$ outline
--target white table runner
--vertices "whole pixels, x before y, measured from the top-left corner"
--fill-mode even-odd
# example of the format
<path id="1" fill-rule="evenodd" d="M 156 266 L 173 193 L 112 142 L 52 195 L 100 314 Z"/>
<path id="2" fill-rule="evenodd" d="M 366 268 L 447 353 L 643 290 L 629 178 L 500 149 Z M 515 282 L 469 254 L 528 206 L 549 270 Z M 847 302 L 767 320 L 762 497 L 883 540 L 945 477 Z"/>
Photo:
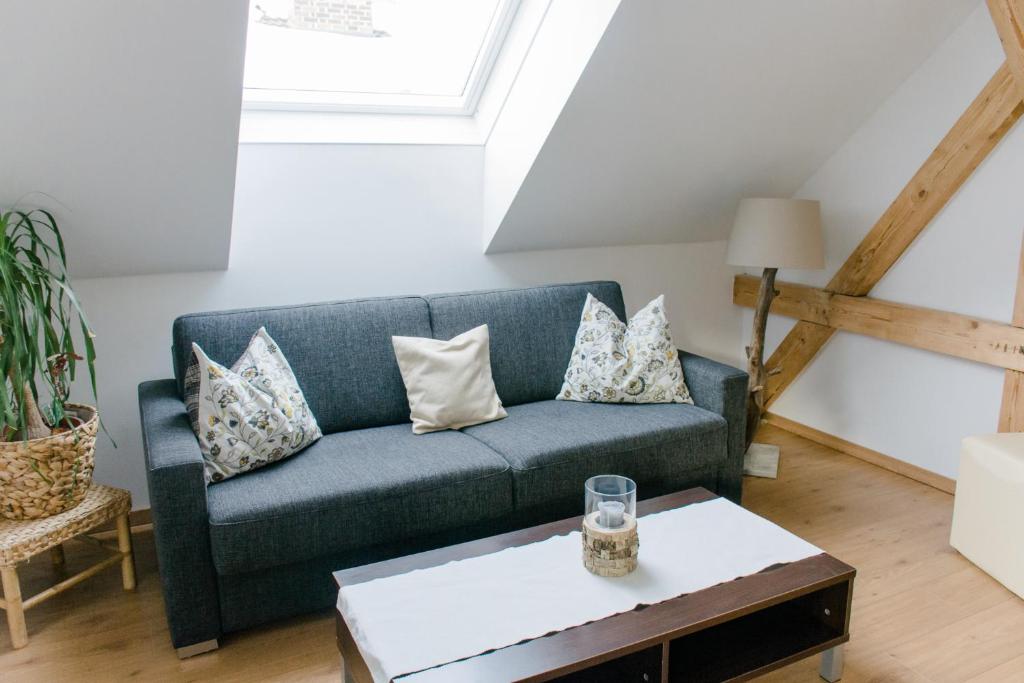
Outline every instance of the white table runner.
<path id="1" fill-rule="evenodd" d="M 638 521 L 640 541 L 639 569 L 622 578 L 606 578 L 593 575 L 583 567 L 579 531 L 491 554 L 344 587 L 339 591 L 338 604 L 376 683 L 480 654 L 683 595 L 760 571 L 774 564 L 789 563 L 820 554 L 821 550 L 766 520 L 720 497 L 712 500 L 641 517 Z"/>

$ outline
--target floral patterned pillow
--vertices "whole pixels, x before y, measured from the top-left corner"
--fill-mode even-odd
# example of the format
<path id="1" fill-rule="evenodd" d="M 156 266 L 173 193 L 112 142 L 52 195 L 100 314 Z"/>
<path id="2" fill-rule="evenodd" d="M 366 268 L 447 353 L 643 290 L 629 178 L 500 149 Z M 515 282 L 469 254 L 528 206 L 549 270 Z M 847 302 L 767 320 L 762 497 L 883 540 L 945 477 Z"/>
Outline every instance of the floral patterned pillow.
<path id="1" fill-rule="evenodd" d="M 627 403 L 694 403 L 684 380 L 682 368 L 663 307 L 663 295 L 650 302 L 633 317 L 627 325 L 622 323 L 610 308 L 588 293 L 563 386 L 556 399 L 589 402 Z"/>
<path id="2" fill-rule="evenodd" d="M 206 482 L 213 483 L 282 459 L 300 451 L 320 438 L 322 434 L 285 357 L 263 327 L 250 340 L 246 350 L 230 369 L 208 358 L 198 344 L 193 344 L 193 357 L 186 374 L 186 403 L 204 458 Z"/>

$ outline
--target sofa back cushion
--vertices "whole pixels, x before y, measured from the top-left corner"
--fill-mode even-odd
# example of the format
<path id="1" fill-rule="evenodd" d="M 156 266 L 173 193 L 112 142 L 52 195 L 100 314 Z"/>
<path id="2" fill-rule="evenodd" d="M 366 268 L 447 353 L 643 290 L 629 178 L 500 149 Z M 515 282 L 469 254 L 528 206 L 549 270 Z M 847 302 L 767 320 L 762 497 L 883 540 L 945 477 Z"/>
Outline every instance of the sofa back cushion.
<path id="1" fill-rule="evenodd" d="M 404 387 L 392 346 L 392 335 L 430 337 L 431 333 L 429 312 L 425 300 L 419 297 L 400 297 L 269 308 L 263 308 L 184 315 L 175 320 L 172 333 L 174 369 L 179 391 L 183 393 L 183 377 L 193 342 L 198 343 L 212 360 L 229 365 L 244 351 L 253 334 L 263 325 L 285 354 L 312 412 L 324 433 L 395 424 L 409 421 L 409 408 Z"/>
<path id="2" fill-rule="evenodd" d="M 600 281 L 517 289 L 498 290 L 428 296 L 434 338 L 446 340 L 482 324 L 489 325 L 491 370 L 497 392 L 504 405 L 508 406 L 554 398 L 559 392 L 574 344 L 583 306 L 589 293 L 611 308 L 621 320 L 626 320 L 620 285 L 614 282 Z"/>

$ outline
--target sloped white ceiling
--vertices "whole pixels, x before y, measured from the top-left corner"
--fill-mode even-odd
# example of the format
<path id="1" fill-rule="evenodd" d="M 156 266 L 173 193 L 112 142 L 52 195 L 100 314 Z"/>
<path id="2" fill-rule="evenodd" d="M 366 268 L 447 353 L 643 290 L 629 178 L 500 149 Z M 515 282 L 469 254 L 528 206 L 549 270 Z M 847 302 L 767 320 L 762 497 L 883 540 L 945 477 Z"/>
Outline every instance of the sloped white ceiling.
<path id="1" fill-rule="evenodd" d="M 92 276 L 217 269 L 228 266 L 247 6 L 246 0 L 12 0 L 2 5 L 3 38 L 0 42 L 0 79 L 4 110 L 0 122 L 0 205 L 43 206 L 54 209 L 65 233 L 73 276 Z"/>
<path id="2" fill-rule="evenodd" d="M 790 196 L 977 5 L 979 0 L 757 0 L 746 2 L 711 0 L 623 1 L 489 244 L 487 252 L 715 240 L 727 237 L 737 200 L 749 195 Z"/>
<path id="3" fill-rule="evenodd" d="M 750 194 L 790 195 L 976 5 L 979 0 L 627 0 L 620 5 L 549 134 L 538 136 L 513 196 L 484 231 L 490 252 L 609 245 L 695 241 L 725 238 L 737 199 Z M 0 206 L 41 204 L 56 211 L 65 231 L 74 275 L 81 277 L 220 269 L 228 266 L 246 23 L 246 0 L 92 0 L 13 0 L 4 5 L 0 63 L 5 104 L 0 131 Z M 554 0 L 563 11 L 571 2 Z"/>

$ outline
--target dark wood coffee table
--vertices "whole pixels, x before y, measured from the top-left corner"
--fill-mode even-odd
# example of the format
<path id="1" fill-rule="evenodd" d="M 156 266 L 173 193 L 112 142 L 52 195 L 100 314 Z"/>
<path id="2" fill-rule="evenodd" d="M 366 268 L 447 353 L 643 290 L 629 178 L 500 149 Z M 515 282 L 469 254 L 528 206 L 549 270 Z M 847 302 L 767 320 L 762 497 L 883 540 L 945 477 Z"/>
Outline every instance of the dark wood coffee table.
<path id="1" fill-rule="evenodd" d="M 855 569 L 825 553 L 656 604 L 444 666 L 444 680 L 453 683 L 475 683 L 521 681 L 600 682 L 737 681 L 746 680 L 815 654 L 822 653 L 821 677 L 836 682 L 842 675 L 842 644 L 848 641 L 851 602 Z M 580 529 L 580 516 L 519 531 L 337 572 L 333 574 L 338 587 L 351 585 L 531 543 Z M 346 682 L 372 683 L 371 675 L 342 615 L 337 613 L 337 637 Z M 718 496 L 700 488 L 638 502 L 638 516 L 714 499 Z M 422 673 L 398 677 L 398 683 L 417 683 Z M 439 615 L 439 625 L 451 615 Z"/>

